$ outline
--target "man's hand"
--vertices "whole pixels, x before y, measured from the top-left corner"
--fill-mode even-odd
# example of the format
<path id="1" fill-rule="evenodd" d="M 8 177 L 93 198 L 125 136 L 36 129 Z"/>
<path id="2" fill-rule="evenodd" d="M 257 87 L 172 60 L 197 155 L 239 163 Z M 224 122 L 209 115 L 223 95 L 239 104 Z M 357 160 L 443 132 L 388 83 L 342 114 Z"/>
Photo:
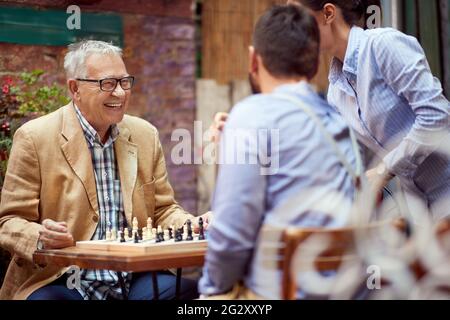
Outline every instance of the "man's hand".
<path id="1" fill-rule="evenodd" d="M 42 228 L 39 232 L 39 241 L 41 241 L 45 249 L 58 249 L 72 246 L 74 241 L 73 236 L 68 231 L 66 222 L 57 222 L 50 219 L 45 219 L 42 223 Z"/>
<path id="2" fill-rule="evenodd" d="M 211 132 L 212 142 L 217 143 L 218 143 L 220 139 L 220 135 L 222 132 L 226 122 L 228 118 L 228 113 L 220 112 L 218 112 L 215 116 L 213 122 L 210 127 Z"/>
<path id="3" fill-rule="evenodd" d="M 208 226 L 211 222 L 213 217 L 213 215 L 211 211 L 209 211 L 202 215 L 197 217 L 196 218 L 193 222 L 193 229 L 194 233 L 199 233 L 199 226 L 198 222 L 200 217 L 203 219 L 203 226 L 204 230 L 207 230 Z"/>

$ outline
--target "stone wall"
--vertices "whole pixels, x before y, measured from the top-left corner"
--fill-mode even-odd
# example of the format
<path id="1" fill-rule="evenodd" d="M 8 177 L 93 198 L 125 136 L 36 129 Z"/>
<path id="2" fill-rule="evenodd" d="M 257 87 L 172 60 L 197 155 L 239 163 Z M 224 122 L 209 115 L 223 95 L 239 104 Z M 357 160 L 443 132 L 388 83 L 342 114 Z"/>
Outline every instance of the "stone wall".
<path id="1" fill-rule="evenodd" d="M 129 113 L 146 119 L 158 128 L 165 153 L 171 183 L 175 190 L 176 198 L 185 209 L 196 213 L 196 183 L 197 175 L 194 165 L 174 165 L 169 157 L 173 144 L 170 140 L 172 131 L 177 128 L 185 128 L 192 132 L 195 115 L 195 28 L 192 17 L 190 0 L 157 0 L 147 1 L 129 0 L 125 2 L 110 0 L 96 1 L 78 1 L 89 5 L 80 5 L 81 11 L 100 12 L 113 12 L 122 15 L 124 27 L 124 59 L 129 73 L 138 79 L 132 94 Z M 38 68 L 46 71 L 46 78 L 49 83 L 55 81 L 64 84 L 63 60 L 66 47 L 20 45 L 0 42 L 0 74 L 28 71 Z M 71 1 L 19 0 L 17 1 L 0 1 L 0 5 L 29 6 L 42 8 L 65 9 Z"/>

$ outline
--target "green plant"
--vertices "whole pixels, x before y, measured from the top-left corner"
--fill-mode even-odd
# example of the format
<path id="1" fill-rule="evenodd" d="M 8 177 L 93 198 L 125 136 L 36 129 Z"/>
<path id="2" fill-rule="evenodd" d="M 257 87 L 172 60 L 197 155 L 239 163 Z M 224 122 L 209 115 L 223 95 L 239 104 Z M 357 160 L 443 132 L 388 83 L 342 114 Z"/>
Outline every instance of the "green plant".
<path id="1" fill-rule="evenodd" d="M 30 120 L 51 112 L 68 103 L 69 101 L 65 94 L 65 89 L 56 83 L 50 86 L 41 82 L 44 70 L 34 70 L 34 71 L 21 73 L 16 82 L 11 76 L 3 77 L 0 94 L 0 186 L 3 185 L 4 178 L 7 166 L 8 156 L 12 146 L 12 138 L 15 132 L 21 125 Z"/>
<path id="2" fill-rule="evenodd" d="M 65 89 L 57 84 L 49 85 L 43 83 L 42 78 L 44 71 L 40 70 L 35 70 L 31 72 L 23 72 L 15 79 L 10 76 L 4 76 L 0 81 L 0 191 L 3 184 L 8 163 L 8 158 L 12 145 L 12 139 L 16 130 L 23 124 L 28 121 L 51 112 L 68 103 L 69 101 L 65 94 Z M 10 254 L 0 248 L 0 284 L 1 286 L 10 258 Z"/>

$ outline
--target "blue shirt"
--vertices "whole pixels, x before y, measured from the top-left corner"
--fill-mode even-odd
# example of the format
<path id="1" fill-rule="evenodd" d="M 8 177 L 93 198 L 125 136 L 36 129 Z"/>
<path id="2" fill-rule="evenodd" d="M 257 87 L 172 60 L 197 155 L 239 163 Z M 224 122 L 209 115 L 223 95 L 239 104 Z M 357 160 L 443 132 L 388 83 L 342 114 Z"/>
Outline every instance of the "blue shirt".
<path id="1" fill-rule="evenodd" d="M 355 167 L 355 158 L 347 126 L 341 118 L 324 100 L 320 98 L 306 82 L 279 86 L 272 94 L 251 96 L 234 107 L 226 124 L 221 140 L 219 173 L 213 203 L 214 219 L 208 230 L 208 246 L 203 275 L 199 283 L 200 293 L 208 295 L 223 293 L 229 290 L 238 280 L 245 280 L 247 286 L 259 295 L 274 299 L 280 297 L 280 275 L 277 270 L 277 259 L 276 252 L 270 257 L 260 244 L 260 231 L 262 225 L 291 226 L 340 226 L 347 223 L 354 194 L 352 177 L 339 160 L 334 150 L 316 124 L 299 106 L 278 96 L 280 94 L 292 96 L 300 103 L 308 104 L 325 126 L 352 167 Z M 251 147 L 252 141 L 258 141 L 257 148 Z M 258 138 L 251 138 L 253 132 L 257 132 Z M 239 158 L 247 161 L 239 163 Z"/>
<path id="2" fill-rule="evenodd" d="M 117 164 L 115 159 L 114 144 L 119 135 L 119 128 L 115 125 L 111 126 L 109 135 L 107 141 L 103 144 L 98 133 L 83 116 L 77 106 L 74 107 L 89 148 L 91 154 L 94 171 L 100 218 L 92 240 L 106 239 L 106 232 L 107 228 L 111 228 L 113 232 L 127 227 L 124 212 L 123 202 L 120 179 Z M 91 270 L 83 269 L 81 273 L 81 287 L 78 291 L 85 300 L 91 299 L 96 300 L 101 300 L 106 299 L 108 295 L 118 299 L 122 299 L 122 292 L 116 272 L 108 270 Z M 129 288 L 131 277 L 131 273 L 123 273 L 126 287 Z"/>
<path id="3" fill-rule="evenodd" d="M 450 103 L 444 96 L 440 82 L 432 75 L 423 50 L 416 39 L 391 28 L 364 30 L 358 27 L 353 27 L 350 32 L 347 50 L 343 63 L 334 57 L 329 75 L 330 85 L 328 95 L 328 102 L 337 109 L 355 131 L 360 142 L 384 161 L 388 170 L 398 177 L 404 190 L 410 196 L 408 205 L 413 205 L 413 198 L 420 201 L 423 206 L 416 214 L 416 218 L 426 210 L 430 210 L 435 219 L 450 214 L 450 157 L 441 151 L 449 148 Z"/>

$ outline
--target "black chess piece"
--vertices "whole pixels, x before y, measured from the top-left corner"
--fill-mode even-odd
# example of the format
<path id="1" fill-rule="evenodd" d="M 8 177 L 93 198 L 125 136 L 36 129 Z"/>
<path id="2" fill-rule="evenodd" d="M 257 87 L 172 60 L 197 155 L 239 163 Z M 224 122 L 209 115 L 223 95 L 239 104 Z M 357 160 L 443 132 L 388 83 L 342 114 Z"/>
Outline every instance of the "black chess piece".
<path id="1" fill-rule="evenodd" d="M 183 228 L 178 228 L 177 230 L 176 228 L 175 235 L 175 242 L 179 242 L 183 240 Z"/>
<path id="2" fill-rule="evenodd" d="M 198 221 L 199 227 L 199 235 L 198 239 L 201 240 L 205 240 L 204 228 L 203 223 L 203 219 L 201 216 Z"/>
<path id="3" fill-rule="evenodd" d="M 169 227 L 168 229 L 169 239 L 173 239 L 173 229 Z"/>
<path id="4" fill-rule="evenodd" d="M 134 234 L 134 243 L 139 243 L 139 236 L 137 230 Z"/>
<path id="5" fill-rule="evenodd" d="M 158 233 L 158 234 L 160 241 L 158 242 L 164 242 L 164 232 L 162 232 Z"/>
<path id="6" fill-rule="evenodd" d="M 191 241 L 193 240 L 192 229 L 192 223 L 190 219 L 189 218 L 186 222 L 187 226 L 187 235 L 186 239 L 187 241 Z"/>
<path id="7" fill-rule="evenodd" d="M 174 240 L 175 242 L 179 242 L 180 241 L 179 238 L 179 230 L 177 229 L 175 229 L 175 233 Z"/>
<path id="8" fill-rule="evenodd" d="M 120 232 L 120 241 L 121 243 L 126 242 L 125 238 L 125 234 L 123 228 Z"/>

